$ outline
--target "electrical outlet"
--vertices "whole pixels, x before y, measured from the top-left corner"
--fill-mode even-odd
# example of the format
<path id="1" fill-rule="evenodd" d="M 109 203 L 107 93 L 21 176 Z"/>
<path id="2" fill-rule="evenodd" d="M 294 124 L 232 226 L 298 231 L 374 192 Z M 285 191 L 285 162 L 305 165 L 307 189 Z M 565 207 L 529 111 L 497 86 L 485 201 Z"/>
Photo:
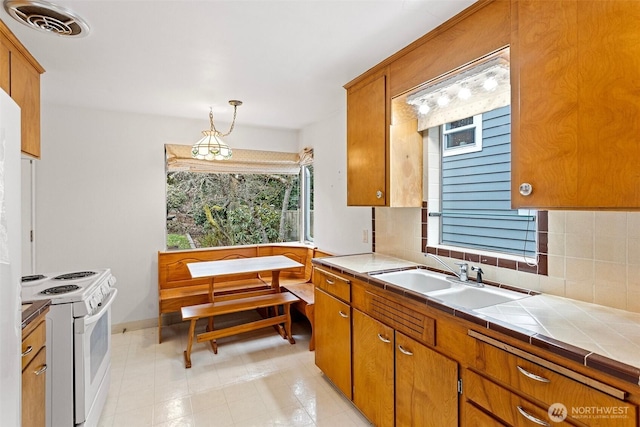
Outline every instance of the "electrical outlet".
<path id="1" fill-rule="evenodd" d="M 362 236 L 362 242 L 364 243 L 368 243 L 368 231 L 367 229 L 363 229 Z"/>

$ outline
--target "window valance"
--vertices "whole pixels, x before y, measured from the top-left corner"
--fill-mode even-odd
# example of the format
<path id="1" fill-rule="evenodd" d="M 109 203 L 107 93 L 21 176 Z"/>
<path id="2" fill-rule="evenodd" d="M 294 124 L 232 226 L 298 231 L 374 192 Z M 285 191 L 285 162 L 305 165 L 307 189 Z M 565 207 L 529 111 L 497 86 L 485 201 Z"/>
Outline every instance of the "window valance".
<path id="1" fill-rule="evenodd" d="M 313 158 L 313 149 L 306 148 L 299 153 L 253 150 L 233 149 L 233 156 L 230 160 L 214 161 L 200 160 L 191 158 L 191 145 L 166 144 L 165 147 L 167 171 L 185 171 L 209 173 L 256 173 L 299 174 L 301 165 L 310 163 Z"/>

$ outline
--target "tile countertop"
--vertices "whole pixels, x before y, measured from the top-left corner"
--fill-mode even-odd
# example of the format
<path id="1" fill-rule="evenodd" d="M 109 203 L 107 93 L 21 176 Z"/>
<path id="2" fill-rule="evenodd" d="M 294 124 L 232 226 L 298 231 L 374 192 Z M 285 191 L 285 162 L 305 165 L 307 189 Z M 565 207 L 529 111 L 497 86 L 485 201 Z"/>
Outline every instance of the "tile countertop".
<path id="1" fill-rule="evenodd" d="M 495 330 L 631 383 L 640 386 L 640 314 L 546 294 L 538 294 L 519 300 L 471 310 L 446 305 L 415 293 L 403 290 L 391 284 L 385 284 L 384 288 L 419 301 L 423 301 L 428 305 L 487 328 Z M 377 286 L 381 286 L 379 281 L 365 274 L 375 271 L 403 269 L 414 267 L 419 264 L 374 253 L 314 259 L 315 263 L 339 270 Z"/>
<path id="2" fill-rule="evenodd" d="M 348 270 L 352 272 L 364 274 L 375 271 L 390 270 L 399 269 L 418 266 L 418 264 L 400 259 L 374 253 L 330 257 L 318 259 L 322 263 L 340 269 Z"/>

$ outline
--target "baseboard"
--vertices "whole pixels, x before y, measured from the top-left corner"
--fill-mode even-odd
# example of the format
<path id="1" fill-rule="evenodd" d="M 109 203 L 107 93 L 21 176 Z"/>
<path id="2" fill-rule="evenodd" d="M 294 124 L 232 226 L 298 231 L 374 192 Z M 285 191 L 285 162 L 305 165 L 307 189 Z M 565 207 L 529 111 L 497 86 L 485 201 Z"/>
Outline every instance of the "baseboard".
<path id="1" fill-rule="evenodd" d="M 111 328 L 111 333 L 114 334 L 118 333 L 122 333 L 126 331 L 130 331 L 144 329 L 152 327 L 157 326 L 157 318 L 155 319 L 147 319 L 129 322 L 126 322 L 117 324 L 113 324 Z"/>

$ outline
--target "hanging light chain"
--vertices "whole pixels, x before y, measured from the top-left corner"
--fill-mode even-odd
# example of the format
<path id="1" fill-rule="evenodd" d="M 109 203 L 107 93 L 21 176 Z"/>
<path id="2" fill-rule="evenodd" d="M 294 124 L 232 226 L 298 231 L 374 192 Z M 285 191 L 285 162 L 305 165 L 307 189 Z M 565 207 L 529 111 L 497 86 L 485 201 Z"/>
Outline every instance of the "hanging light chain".
<path id="1" fill-rule="evenodd" d="M 214 124 L 212 108 L 210 108 L 210 112 L 209 117 L 210 119 L 211 131 L 215 132 L 215 135 L 222 137 L 225 137 L 232 133 L 234 128 L 236 119 L 237 111 L 238 106 L 242 105 L 242 102 L 237 100 L 230 100 L 229 102 L 234 108 L 233 116 L 232 121 L 230 128 L 228 132 L 224 134 L 217 130 Z"/>

